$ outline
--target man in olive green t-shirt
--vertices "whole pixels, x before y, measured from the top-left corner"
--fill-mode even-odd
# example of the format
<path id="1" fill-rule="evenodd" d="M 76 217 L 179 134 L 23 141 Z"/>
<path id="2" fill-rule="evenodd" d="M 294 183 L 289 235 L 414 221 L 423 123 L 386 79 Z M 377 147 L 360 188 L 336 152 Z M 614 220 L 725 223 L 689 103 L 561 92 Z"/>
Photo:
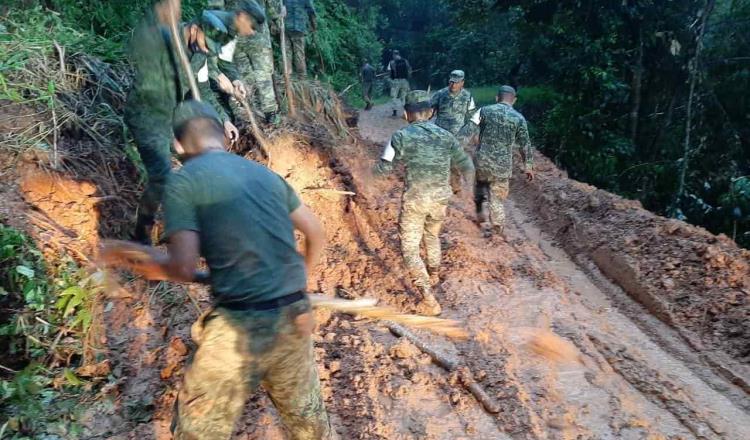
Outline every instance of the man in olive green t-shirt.
<path id="1" fill-rule="evenodd" d="M 283 178 L 261 165 L 224 151 L 222 128 L 215 111 L 204 103 L 188 101 L 176 108 L 174 122 L 175 150 L 186 157 L 185 165 L 168 179 L 164 203 L 164 214 L 169 245 L 167 255 L 159 253 L 153 248 L 119 243 L 110 246 L 150 253 L 153 261 L 132 268 L 151 279 L 166 279 L 185 282 L 206 281 L 211 285 L 215 308 L 203 315 L 192 329 L 198 348 L 184 376 L 183 386 L 179 392 L 172 426 L 176 439 L 229 439 L 248 397 L 261 382 L 267 390 L 292 438 L 299 440 L 337 439 L 330 425 L 321 394 L 311 339 L 313 324 L 310 303 L 305 294 L 306 273 L 315 268 L 325 242 L 322 226 Z M 294 232 L 295 228 L 305 235 L 305 257 L 297 252 Z M 206 258 L 209 274 L 195 272 L 201 255 Z M 109 250 L 105 248 L 102 253 L 105 263 Z"/>

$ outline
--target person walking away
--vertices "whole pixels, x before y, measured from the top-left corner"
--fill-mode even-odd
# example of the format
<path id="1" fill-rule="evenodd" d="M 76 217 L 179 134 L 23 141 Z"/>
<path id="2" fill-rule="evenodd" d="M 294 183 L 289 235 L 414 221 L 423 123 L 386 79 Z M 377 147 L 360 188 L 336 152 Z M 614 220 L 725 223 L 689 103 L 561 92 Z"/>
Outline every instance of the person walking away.
<path id="1" fill-rule="evenodd" d="M 515 88 L 505 85 L 500 88 L 496 97 L 496 104 L 481 108 L 474 116 L 472 120 L 479 128 L 479 144 L 476 154 L 476 170 L 475 203 L 477 215 L 477 221 L 480 226 L 488 221 L 485 203 L 489 204 L 490 233 L 496 235 L 503 235 L 505 221 L 504 200 L 508 197 L 510 188 L 509 184 L 513 169 L 513 146 L 518 145 L 524 164 L 524 171 L 528 181 L 533 180 L 533 152 L 529 137 L 527 123 L 523 115 L 513 108 L 517 98 Z"/>
<path id="2" fill-rule="evenodd" d="M 390 86 L 390 95 L 392 102 L 393 117 L 397 117 L 404 105 L 404 100 L 406 95 L 410 90 L 409 80 L 411 79 L 412 69 L 407 59 L 402 58 L 398 50 L 393 50 L 392 59 L 388 64 L 387 71 L 389 72 L 391 81 Z"/>
<path id="3" fill-rule="evenodd" d="M 391 172 L 395 161 L 403 161 L 406 169 L 405 190 L 403 194 L 399 228 L 402 256 L 415 286 L 422 295 L 422 301 L 418 309 L 419 313 L 435 316 L 441 314 L 441 307 L 433 295 L 431 278 L 437 278 L 441 262 L 440 231 L 446 215 L 448 202 L 453 194 L 450 185 L 451 168 L 458 169 L 467 182 L 473 182 L 474 168 L 471 160 L 451 133 L 439 127 L 430 121 L 433 115 L 430 97 L 426 91 L 416 90 L 407 94 L 404 107 L 409 125 L 395 132 L 385 149 L 374 173 L 380 175 Z M 424 241 L 427 264 L 420 257 L 420 246 Z"/>
<path id="4" fill-rule="evenodd" d="M 372 97 L 374 89 L 374 85 L 376 80 L 376 70 L 370 63 L 366 59 L 360 73 L 360 77 L 362 82 L 363 92 L 363 96 L 366 103 L 365 110 L 370 110 L 373 106 L 373 102 Z"/>
<path id="5" fill-rule="evenodd" d="M 450 74 L 448 86 L 436 92 L 432 98 L 432 105 L 436 114 L 435 124 L 449 131 L 455 136 L 459 136 L 459 134 L 466 124 L 470 122 L 471 118 L 477 109 L 473 98 L 470 92 L 464 88 L 465 82 L 465 72 L 461 70 L 454 70 Z"/>
<path id="6" fill-rule="evenodd" d="M 288 69 L 292 72 L 292 64 L 297 75 L 301 78 L 305 78 L 307 72 L 305 50 L 305 38 L 309 28 L 312 32 L 317 32 L 317 27 L 316 12 L 314 7 L 313 0 L 284 0 L 284 5 L 286 9 L 286 15 L 285 26 L 287 41 L 287 52 L 291 54 Z"/>
<path id="7" fill-rule="evenodd" d="M 176 403 L 172 427 L 175 439 L 229 439 L 247 399 L 259 384 L 268 392 L 292 440 L 319 440 L 336 439 L 325 409 L 315 362 L 311 334 L 314 325 L 310 302 L 305 293 L 307 273 L 314 271 L 325 244 L 325 234 L 319 221 L 282 177 L 257 163 L 224 151 L 223 132 L 216 112 L 204 102 L 188 101 L 176 108 L 174 119 L 175 150 L 185 158 L 185 165 L 168 179 L 164 204 L 168 246 L 166 254 L 155 248 L 124 242 L 108 242 L 99 254 L 106 264 L 117 263 L 118 252 L 148 254 L 152 259 L 131 265 L 132 269 L 150 279 L 183 282 L 209 281 L 215 308 L 204 314 L 192 328 L 197 349 L 185 373 Z M 305 256 L 296 250 L 295 228 L 305 236 Z M 209 271 L 204 274 L 196 270 L 201 256 L 205 258 Z"/>

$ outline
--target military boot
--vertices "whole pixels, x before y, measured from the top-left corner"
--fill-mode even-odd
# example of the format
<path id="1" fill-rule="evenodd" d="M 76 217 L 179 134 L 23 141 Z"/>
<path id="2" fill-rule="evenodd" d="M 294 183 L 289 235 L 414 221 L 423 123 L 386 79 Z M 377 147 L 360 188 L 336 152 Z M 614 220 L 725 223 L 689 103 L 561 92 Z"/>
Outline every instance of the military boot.
<path id="1" fill-rule="evenodd" d="M 489 222 L 489 215 L 488 217 L 486 202 L 481 204 L 478 208 L 476 215 L 477 215 L 476 220 L 477 225 L 481 228 L 483 224 Z"/>
<path id="2" fill-rule="evenodd" d="M 440 305 L 435 298 L 430 287 L 426 287 L 419 286 L 418 288 L 422 296 L 422 300 L 417 306 L 417 313 L 426 316 L 437 316 L 441 314 L 442 310 Z"/>
<path id="3" fill-rule="evenodd" d="M 397 118 L 398 117 L 397 112 L 398 111 L 394 109 L 392 113 L 392 117 L 395 118 Z"/>

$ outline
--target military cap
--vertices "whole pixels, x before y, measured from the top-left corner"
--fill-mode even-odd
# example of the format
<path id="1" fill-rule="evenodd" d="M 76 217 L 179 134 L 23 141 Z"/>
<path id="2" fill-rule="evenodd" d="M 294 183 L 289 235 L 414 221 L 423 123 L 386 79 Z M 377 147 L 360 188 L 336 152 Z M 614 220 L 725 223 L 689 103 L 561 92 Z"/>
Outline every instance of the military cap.
<path id="1" fill-rule="evenodd" d="M 465 79 L 465 75 L 464 71 L 460 70 L 455 70 L 450 73 L 450 77 L 449 82 L 453 83 L 454 82 L 459 82 L 464 80 Z"/>
<path id="2" fill-rule="evenodd" d="M 221 125 L 221 119 L 219 115 L 213 107 L 207 103 L 194 100 L 187 100 L 178 105 L 174 112 L 173 119 L 173 130 L 176 131 L 193 119 L 213 119 Z"/>
<path id="3" fill-rule="evenodd" d="M 506 94 L 510 94 L 514 96 L 517 94 L 515 89 L 512 87 L 508 85 L 502 85 L 498 91 L 498 96 L 500 96 Z"/>
<path id="4" fill-rule="evenodd" d="M 431 99 L 430 95 L 427 91 L 419 90 L 413 90 L 408 93 L 405 98 L 405 103 L 404 107 L 406 111 L 415 112 L 425 110 L 431 108 Z"/>
<path id="5" fill-rule="evenodd" d="M 265 10 L 254 0 L 243 0 L 238 4 L 237 8 L 237 12 L 244 12 L 251 16 L 258 25 L 262 24 L 266 21 L 266 17 Z"/>

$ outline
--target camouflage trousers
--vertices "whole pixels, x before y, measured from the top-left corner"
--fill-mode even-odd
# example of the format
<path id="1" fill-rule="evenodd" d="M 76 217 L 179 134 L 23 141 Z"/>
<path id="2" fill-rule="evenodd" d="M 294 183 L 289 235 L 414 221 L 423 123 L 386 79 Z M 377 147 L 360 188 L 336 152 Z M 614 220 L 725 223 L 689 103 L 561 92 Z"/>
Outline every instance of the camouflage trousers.
<path id="1" fill-rule="evenodd" d="M 171 145 L 173 136 L 171 128 L 171 114 L 169 119 L 153 115 L 139 107 L 137 108 L 128 108 L 125 113 L 125 121 L 134 140 L 142 162 L 147 173 L 147 183 L 139 203 L 136 230 L 136 235 L 140 234 L 140 229 L 153 225 L 157 213 L 162 201 L 167 178 L 171 171 Z M 140 240 L 147 237 L 135 237 Z"/>
<path id="2" fill-rule="evenodd" d="M 264 311 L 234 311 L 218 308 L 205 314 L 193 326 L 192 333 L 198 347 L 184 377 L 183 383 L 176 402 L 172 428 L 175 440 L 210 440 L 229 439 L 251 393 L 261 384 L 272 400 L 291 439 L 296 440 L 329 440 L 338 438 L 330 425 L 322 397 L 310 333 L 314 324 L 309 301 L 303 300 L 280 308 Z"/>
<path id="3" fill-rule="evenodd" d="M 306 66 L 305 47 L 305 33 L 301 32 L 288 31 L 286 34 L 287 66 L 290 72 L 295 72 L 300 78 L 305 78 L 307 70 Z"/>
<path id="4" fill-rule="evenodd" d="M 234 62 L 243 80 L 254 91 L 247 98 L 251 108 L 256 108 L 265 114 L 274 113 L 279 110 L 274 87 L 273 78 L 274 66 L 273 53 L 268 25 L 264 24 L 260 31 L 251 37 L 238 37 L 237 45 Z M 232 110 L 235 115 L 244 115 L 244 109 L 240 109 L 238 103 L 232 99 Z"/>
<path id="5" fill-rule="evenodd" d="M 483 205 L 485 201 L 488 203 L 491 226 L 503 227 L 505 223 L 505 217 L 504 202 L 509 195 L 510 183 L 509 179 L 485 180 L 481 180 L 477 179 L 475 187 L 475 203 L 477 214 L 480 214 L 483 210 Z"/>
<path id="6" fill-rule="evenodd" d="M 391 99 L 392 107 L 397 113 L 402 112 L 404 108 L 405 98 L 410 90 L 410 85 L 408 79 L 392 79 L 390 83 L 390 95 Z"/>
<path id="7" fill-rule="evenodd" d="M 439 268 L 441 263 L 441 248 L 439 234 L 446 216 L 447 202 L 443 200 L 438 201 L 415 199 L 404 199 L 402 207 L 399 225 L 402 255 L 406 266 L 416 286 L 421 287 L 430 287 L 430 278 L 428 267 L 431 271 Z M 427 266 L 420 256 L 420 249 L 422 242 L 424 242 Z"/>

